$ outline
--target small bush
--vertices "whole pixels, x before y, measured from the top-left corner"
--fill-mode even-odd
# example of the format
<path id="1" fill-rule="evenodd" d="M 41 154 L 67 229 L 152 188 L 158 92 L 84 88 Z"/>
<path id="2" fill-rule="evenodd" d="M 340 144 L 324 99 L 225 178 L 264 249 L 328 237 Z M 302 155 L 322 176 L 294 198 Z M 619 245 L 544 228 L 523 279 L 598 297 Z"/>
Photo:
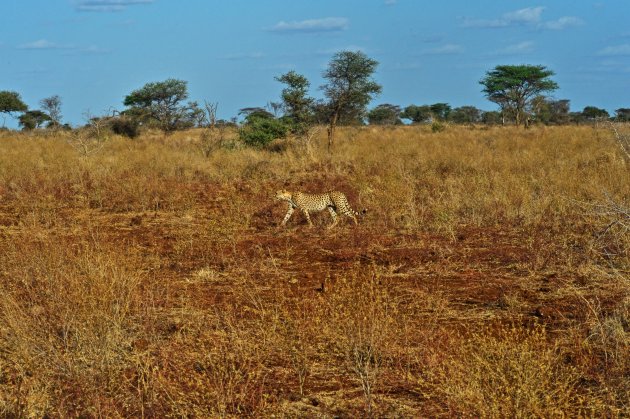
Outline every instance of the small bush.
<path id="1" fill-rule="evenodd" d="M 435 121 L 431 124 L 431 128 L 432 132 L 436 133 L 444 131 L 446 129 L 446 125 L 443 123 L 439 121 Z"/>
<path id="2" fill-rule="evenodd" d="M 269 118 L 252 118 L 249 122 L 244 125 L 240 132 L 240 137 L 243 142 L 249 146 L 260 147 L 265 146 L 275 139 L 281 138 L 285 138 L 289 130 L 287 125 L 280 120 Z"/>
<path id="3" fill-rule="evenodd" d="M 122 116 L 111 120 L 111 130 L 116 134 L 124 136 L 130 138 L 134 138 L 138 136 L 140 131 L 140 125 L 137 119 Z"/>
<path id="4" fill-rule="evenodd" d="M 570 416 L 575 416 L 580 409 L 576 386 L 578 382 L 578 376 L 575 370 L 563 362 L 562 354 L 557 345 L 549 344 L 546 331 L 542 327 L 526 330 L 507 326 L 494 331 L 490 329 L 463 339 L 460 346 L 442 364 L 433 378 L 434 392 L 438 394 L 448 408 L 449 416 L 498 417 L 550 417 L 573 412 Z"/>

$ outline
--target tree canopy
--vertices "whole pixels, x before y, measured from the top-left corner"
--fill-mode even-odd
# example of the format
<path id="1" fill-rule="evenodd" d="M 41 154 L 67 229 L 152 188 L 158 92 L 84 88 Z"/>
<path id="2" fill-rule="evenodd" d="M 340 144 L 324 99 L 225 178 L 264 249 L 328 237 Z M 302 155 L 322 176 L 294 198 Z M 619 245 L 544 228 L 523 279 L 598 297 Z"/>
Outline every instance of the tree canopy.
<path id="1" fill-rule="evenodd" d="M 436 103 L 429 106 L 431 113 L 434 118 L 438 120 L 443 121 L 447 120 L 452 109 L 448 103 Z"/>
<path id="2" fill-rule="evenodd" d="M 273 114 L 262 107 L 247 107 L 239 109 L 239 115 L 244 115 L 244 122 L 247 123 L 252 121 L 255 119 L 273 119 L 275 118 Z"/>
<path id="3" fill-rule="evenodd" d="M 332 149 L 336 125 L 361 125 L 365 123 L 384 125 L 401 124 L 403 119 L 416 123 L 434 123 L 449 122 L 465 124 L 505 124 L 506 120 L 527 126 L 530 122 L 546 124 L 589 123 L 610 119 L 620 122 L 630 121 L 630 108 L 617 108 L 612 118 L 607 110 L 588 105 L 581 111 L 571 112 L 569 99 L 556 99 L 547 94 L 559 88 L 551 78 L 555 73 L 542 65 L 499 65 L 487 72 L 479 82 L 483 87 L 482 91 L 489 100 L 499 105 L 499 111 L 483 111 L 472 106 L 451 107 L 449 103 L 442 102 L 420 105 L 410 105 L 404 108 L 394 104 L 381 104 L 368 111 L 367 106 L 383 88 L 372 78 L 379 63 L 360 51 L 342 51 L 334 54 L 322 75 L 325 81 L 320 87 L 324 98 L 315 99 L 308 95 L 310 83 L 307 78 L 293 70 L 275 77 L 276 81 L 284 84 L 281 94 L 281 101 L 267 103 L 266 107 L 242 108 L 239 113 L 242 125 L 274 125 L 273 130 L 298 134 L 304 134 L 312 124 L 328 124 L 328 149 Z M 166 131 L 216 125 L 216 104 L 205 102 L 206 113 L 196 102 L 188 101 L 187 81 L 170 78 L 164 81 L 148 83 L 124 97 L 125 108 L 115 122 L 135 136 L 141 126 L 158 127 Z M 0 91 L 0 114 L 21 113 L 18 124 L 25 129 L 38 128 L 47 122 L 48 127 L 61 127 L 61 98 L 57 95 L 40 100 L 41 110 L 30 110 L 16 91 Z M 239 117 L 234 117 L 231 123 L 237 126 Z"/>
<path id="4" fill-rule="evenodd" d="M 403 119 L 409 120 L 413 123 L 423 123 L 427 122 L 432 118 L 432 114 L 430 106 L 426 105 L 408 105 L 403 111 L 400 116 Z"/>
<path id="5" fill-rule="evenodd" d="M 30 110 L 25 112 L 18 118 L 19 124 L 23 129 L 28 130 L 39 128 L 46 122 L 51 121 L 50 116 L 46 113 L 40 110 Z"/>
<path id="6" fill-rule="evenodd" d="M 450 112 L 449 116 L 449 120 L 455 123 L 460 124 L 474 124 L 480 122 L 482 113 L 479 109 L 473 106 L 463 106 L 454 109 Z"/>
<path id="7" fill-rule="evenodd" d="M 11 91 L 0 91 L 0 113 L 5 113 L 10 115 L 15 112 L 25 112 L 28 108 L 26 104 L 22 100 L 19 93 Z"/>
<path id="8" fill-rule="evenodd" d="M 415 123 L 425 123 L 433 120 L 444 121 L 448 120 L 452 109 L 448 103 L 435 103 L 430 105 L 409 105 L 403 110 L 400 116 L 403 119 L 407 119 Z"/>
<path id="9" fill-rule="evenodd" d="M 377 61 L 370 58 L 361 51 L 341 51 L 334 55 L 323 74 L 323 76 L 328 82 L 321 87 L 328 102 L 329 115 L 328 146 L 330 151 L 334 140 L 334 132 L 337 124 L 341 118 L 352 119 L 362 118 L 366 111 L 367 106 L 374 96 L 381 92 L 382 87 L 372 79 L 374 73 L 378 65 Z"/>
<path id="10" fill-rule="evenodd" d="M 399 125 L 403 123 L 400 118 L 401 110 L 400 106 L 389 104 L 381 104 L 369 111 L 368 115 L 368 121 L 370 124 L 381 125 Z"/>
<path id="11" fill-rule="evenodd" d="M 154 82 L 145 84 L 142 88 L 135 90 L 125 97 L 124 101 L 124 105 L 130 107 L 129 113 L 138 117 L 151 119 L 157 122 L 161 129 L 165 131 L 172 131 L 176 129 L 194 125 L 199 116 L 199 112 L 203 112 L 195 102 L 181 103 L 188 98 L 187 82 L 182 80 L 172 79 L 168 79 L 161 82 Z"/>
<path id="12" fill-rule="evenodd" d="M 558 87 L 556 82 L 550 79 L 554 72 L 541 65 L 500 65 L 487 72 L 485 77 L 479 83 L 484 86 L 483 92 L 490 101 L 498 104 L 504 114 L 513 114 L 517 125 L 527 121 L 527 108 L 530 103 L 531 99 L 545 92 L 555 91 Z"/>
<path id="13" fill-rule="evenodd" d="M 292 70 L 274 79 L 286 85 L 281 94 L 282 102 L 286 117 L 292 125 L 292 130 L 297 133 L 302 133 L 313 118 L 313 111 L 312 106 L 315 100 L 307 95 L 310 83 L 306 77 Z"/>
<path id="14" fill-rule="evenodd" d="M 619 122 L 629 122 L 630 120 L 630 108 L 620 108 L 615 110 L 615 120 Z"/>
<path id="15" fill-rule="evenodd" d="M 61 111 L 61 97 L 57 95 L 50 96 L 52 97 L 45 98 L 40 101 L 40 105 L 45 112 L 49 117 L 49 127 L 52 126 L 57 127 L 61 126 L 61 120 L 62 116 Z"/>
<path id="16" fill-rule="evenodd" d="M 583 118 L 589 121 L 594 121 L 602 119 L 608 119 L 610 115 L 605 109 L 598 108 L 594 106 L 586 106 L 583 110 L 581 114 Z"/>
<path id="17" fill-rule="evenodd" d="M 558 100 L 550 99 L 542 95 L 536 97 L 531 100 L 530 110 L 532 118 L 536 122 L 547 124 L 562 124 L 570 122 L 570 116 L 569 112 L 570 108 L 570 101 L 565 99 Z"/>

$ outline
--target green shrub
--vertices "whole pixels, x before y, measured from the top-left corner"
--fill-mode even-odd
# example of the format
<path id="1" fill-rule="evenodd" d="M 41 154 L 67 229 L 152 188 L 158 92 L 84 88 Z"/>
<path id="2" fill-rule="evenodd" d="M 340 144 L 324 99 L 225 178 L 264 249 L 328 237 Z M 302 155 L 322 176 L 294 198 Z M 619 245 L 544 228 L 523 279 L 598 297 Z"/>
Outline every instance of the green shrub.
<path id="1" fill-rule="evenodd" d="M 285 138 L 290 128 L 282 121 L 277 119 L 259 117 L 261 118 L 249 118 L 246 124 L 241 129 L 239 134 L 242 141 L 247 145 L 257 147 L 262 147 L 267 145 L 275 139 L 281 138 Z"/>

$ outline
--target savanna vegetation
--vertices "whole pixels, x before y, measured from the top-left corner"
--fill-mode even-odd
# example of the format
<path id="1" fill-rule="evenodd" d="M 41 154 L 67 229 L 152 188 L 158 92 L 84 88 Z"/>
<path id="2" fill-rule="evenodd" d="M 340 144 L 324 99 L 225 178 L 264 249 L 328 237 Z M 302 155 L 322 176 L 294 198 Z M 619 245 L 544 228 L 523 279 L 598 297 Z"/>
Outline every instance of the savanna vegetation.
<path id="1" fill-rule="evenodd" d="M 627 126 L 492 127 L 443 125 L 439 130 L 430 126 L 336 127 L 334 153 L 329 153 L 325 125 L 299 133 L 260 147 L 247 147 L 236 129 L 229 126 L 163 132 L 144 130 L 130 140 L 96 121 L 82 130 L 0 131 L 0 415 L 10 417 L 272 417 L 626 417 L 630 415 L 630 233 L 630 180 Z M 330 231 L 328 213 L 313 215 L 313 230 L 297 212 L 284 229 L 278 227 L 287 207 L 271 198 L 281 188 L 314 192 L 335 188 L 346 192 L 354 208 L 369 208 L 357 227 L 345 220 Z M 183 118 L 162 118 L 166 128 L 190 120 Z M 143 107 L 140 90 L 128 102 Z M 302 123 L 298 106 L 291 118 Z M 304 80 L 286 79 L 299 87 Z"/>

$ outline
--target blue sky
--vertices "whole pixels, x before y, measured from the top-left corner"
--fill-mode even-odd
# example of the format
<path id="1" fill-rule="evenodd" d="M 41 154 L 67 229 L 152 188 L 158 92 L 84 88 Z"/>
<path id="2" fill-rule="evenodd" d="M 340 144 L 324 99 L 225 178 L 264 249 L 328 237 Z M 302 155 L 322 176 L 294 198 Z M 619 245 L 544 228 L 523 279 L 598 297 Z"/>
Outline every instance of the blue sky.
<path id="1" fill-rule="evenodd" d="M 561 88 L 553 95 L 558 99 L 571 99 L 571 109 L 577 111 L 588 105 L 606 108 L 611 113 L 619 107 L 630 107 L 630 2 L 626 0 L 544 0 L 521 1 L 457 0 L 440 2 L 415 0 L 271 0 L 265 1 L 157 0 L 4 0 L 0 5 L 0 90 L 17 90 L 30 108 L 37 109 L 42 98 L 60 94 L 63 102 L 63 120 L 75 125 L 84 123 L 84 114 L 103 115 L 110 109 L 122 110 L 124 96 L 148 82 L 177 78 L 187 81 L 191 100 L 217 102 L 220 118 L 236 116 L 238 109 L 278 100 L 282 86 L 273 78 L 292 69 L 311 80 L 311 95 L 320 97 L 321 74 L 334 53 L 343 49 L 360 50 L 380 62 L 375 78 L 383 85 L 383 92 L 370 106 L 385 102 L 401 105 L 447 102 L 452 106 L 473 105 L 490 111 L 496 107 L 484 98 L 478 81 L 493 67 L 500 64 L 542 64 L 556 72 L 554 79 Z M 8 127 L 15 123 L 7 119 Z"/>

